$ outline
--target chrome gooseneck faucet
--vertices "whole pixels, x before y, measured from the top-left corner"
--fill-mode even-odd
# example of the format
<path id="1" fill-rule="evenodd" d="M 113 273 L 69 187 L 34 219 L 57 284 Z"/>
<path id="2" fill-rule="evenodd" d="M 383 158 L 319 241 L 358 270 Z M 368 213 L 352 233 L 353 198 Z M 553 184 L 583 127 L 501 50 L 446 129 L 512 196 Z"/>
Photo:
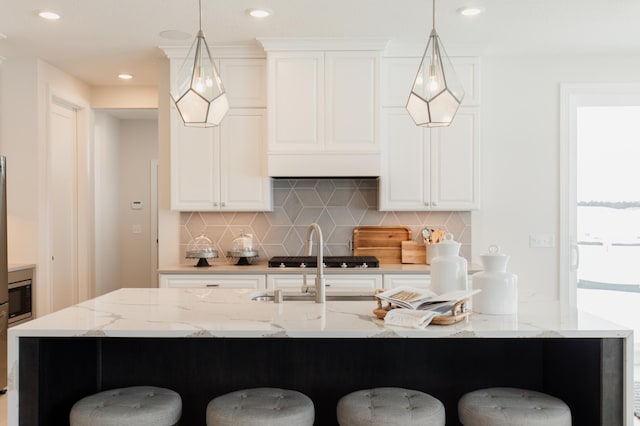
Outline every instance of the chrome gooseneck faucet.
<path id="1" fill-rule="evenodd" d="M 317 269 L 315 281 L 315 303 L 325 303 L 326 298 L 325 295 L 325 283 L 323 257 L 323 238 L 321 230 L 317 223 L 312 223 L 309 227 L 307 233 L 305 251 L 306 256 L 310 256 L 312 252 L 313 236 L 314 230 L 317 235 L 317 240 L 316 244 L 317 248 Z M 306 272 L 303 276 L 303 284 L 302 291 L 306 293 L 309 291 L 309 286 L 307 285 Z"/>

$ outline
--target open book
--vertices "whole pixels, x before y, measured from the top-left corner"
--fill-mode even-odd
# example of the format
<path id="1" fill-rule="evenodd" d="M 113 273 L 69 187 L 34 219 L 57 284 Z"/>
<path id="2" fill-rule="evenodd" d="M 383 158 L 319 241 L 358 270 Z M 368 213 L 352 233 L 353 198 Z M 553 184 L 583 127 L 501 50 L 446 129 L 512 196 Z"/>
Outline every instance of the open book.
<path id="1" fill-rule="evenodd" d="M 423 329 L 430 324 L 435 317 L 450 315 L 455 304 L 462 300 L 469 298 L 481 290 L 466 290 L 450 292 L 445 294 L 439 295 L 430 290 L 401 286 L 375 295 L 382 301 L 387 301 L 395 308 L 388 311 L 385 317 L 385 324 L 389 325 L 413 328 Z"/>
<path id="2" fill-rule="evenodd" d="M 430 290 L 405 286 L 401 286 L 376 294 L 376 297 L 391 304 L 396 307 L 415 310 L 440 310 L 440 308 L 449 307 L 462 300 L 470 297 L 481 290 L 463 290 L 450 292 L 445 294 L 439 295 Z"/>

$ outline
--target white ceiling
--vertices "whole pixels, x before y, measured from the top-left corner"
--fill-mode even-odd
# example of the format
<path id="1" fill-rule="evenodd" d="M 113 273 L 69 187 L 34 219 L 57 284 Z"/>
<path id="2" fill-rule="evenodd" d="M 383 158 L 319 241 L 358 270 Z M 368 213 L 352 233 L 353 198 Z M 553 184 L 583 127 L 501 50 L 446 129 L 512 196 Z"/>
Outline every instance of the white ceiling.
<path id="1" fill-rule="evenodd" d="M 165 55 L 158 46 L 191 45 L 192 38 L 183 41 L 167 40 L 158 35 L 165 30 L 179 30 L 194 35 L 197 30 L 198 0 L 1 0 L 0 5 L 0 33 L 7 36 L 0 40 L 0 55 L 7 61 L 23 56 L 37 56 L 92 85 L 154 85 L 157 81 L 157 61 Z M 449 51 L 459 47 L 480 48 L 484 54 L 528 54 L 546 52 L 553 54 L 599 54 L 614 51 L 638 56 L 640 48 L 640 0 L 439 0 L 436 5 L 436 26 L 443 42 Z M 255 44 L 256 37 L 381 37 L 397 43 L 425 44 L 431 27 L 431 0 L 203 0 L 203 29 L 210 45 L 232 45 Z M 475 17 L 463 17 L 455 12 L 458 6 L 472 2 L 482 2 L 487 12 Z M 245 14 L 246 9 L 259 6 L 272 9 L 276 14 L 264 20 L 256 20 Z M 47 8 L 59 12 L 63 18 L 53 23 L 36 17 L 34 11 Z M 125 84 L 115 77 L 120 72 L 129 72 L 136 77 Z"/>

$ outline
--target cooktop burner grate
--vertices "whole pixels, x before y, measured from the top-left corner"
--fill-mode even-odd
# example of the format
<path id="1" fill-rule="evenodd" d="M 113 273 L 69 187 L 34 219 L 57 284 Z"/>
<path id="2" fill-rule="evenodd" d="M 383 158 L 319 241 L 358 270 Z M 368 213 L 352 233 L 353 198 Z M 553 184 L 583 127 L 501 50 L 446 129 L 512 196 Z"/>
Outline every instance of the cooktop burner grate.
<path id="1" fill-rule="evenodd" d="M 325 267 L 330 268 L 337 268 L 374 267 L 379 267 L 379 260 L 374 256 L 324 256 L 323 259 Z M 317 256 L 275 256 L 270 259 L 268 263 L 268 267 L 309 267 L 313 268 L 317 267 Z"/>

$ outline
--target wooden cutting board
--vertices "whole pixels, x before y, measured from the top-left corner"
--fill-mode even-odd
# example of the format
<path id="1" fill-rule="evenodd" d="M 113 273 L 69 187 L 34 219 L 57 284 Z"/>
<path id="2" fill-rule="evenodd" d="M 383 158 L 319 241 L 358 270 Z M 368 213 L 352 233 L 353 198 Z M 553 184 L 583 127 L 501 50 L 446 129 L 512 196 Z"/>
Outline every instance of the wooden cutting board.
<path id="1" fill-rule="evenodd" d="M 426 244 L 424 243 L 412 241 L 401 241 L 401 255 L 402 263 L 411 264 L 426 264 Z"/>
<path id="2" fill-rule="evenodd" d="M 353 235 L 353 254 L 356 256 L 376 256 L 381 264 L 401 263 L 402 259 L 402 241 L 411 240 L 411 228 L 406 226 L 360 226 L 354 228 Z"/>

